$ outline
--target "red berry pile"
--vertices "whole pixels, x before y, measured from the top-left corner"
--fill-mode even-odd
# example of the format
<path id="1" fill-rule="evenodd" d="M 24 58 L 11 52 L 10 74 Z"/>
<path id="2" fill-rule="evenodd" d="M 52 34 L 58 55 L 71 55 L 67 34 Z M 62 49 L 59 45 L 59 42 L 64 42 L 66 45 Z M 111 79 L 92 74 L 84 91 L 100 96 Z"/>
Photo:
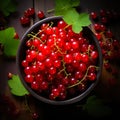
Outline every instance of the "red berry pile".
<path id="1" fill-rule="evenodd" d="M 112 24 L 112 26 L 118 22 L 119 22 L 120 18 L 120 14 L 117 12 L 112 10 L 108 10 L 102 9 L 97 12 L 92 11 L 90 14 L 90 17 L 93 23 L 92 28 L 92 29 L 96 36 L 99 42 L 100 46 L 102 50 L 103 58 L 103 66 L 105 70 L 109 73 L 110 73 L 110 75 L 108 79 L 108 84 L 112 86 L 116 84 L 117 82 L 119 72 L 118 67 L 119 67 L 120 53 L 120 42 L 116 36 L 115 36 L 111 26 Z"/>
<path id="2" fill-rule="evenodd" d="M 97 50 L 95 45 L 88 41 L 90 40 L 83 35 L 83 31 L 78 34 L 72 31 L 72 27 L 67 25 L 63 20 L 58 20 L 57 25 L 52 22 L 50 23 L 43 23 L 40 27 L 39 25 L 39 30 L 35 33 L 31 32 L 33 33 L 28 34 L 28 39 L 26 43 L 26 54 L 24 60 L 22 60 L 22 65 L 24 70 L 25 76 L 24 80 L 35 92 L 49 99 L 54 100 L 63 100 L 71 98 L 78 95 L 87 89 L 96 79 L 98 67 L 97 66 L 99 54 Z"/>

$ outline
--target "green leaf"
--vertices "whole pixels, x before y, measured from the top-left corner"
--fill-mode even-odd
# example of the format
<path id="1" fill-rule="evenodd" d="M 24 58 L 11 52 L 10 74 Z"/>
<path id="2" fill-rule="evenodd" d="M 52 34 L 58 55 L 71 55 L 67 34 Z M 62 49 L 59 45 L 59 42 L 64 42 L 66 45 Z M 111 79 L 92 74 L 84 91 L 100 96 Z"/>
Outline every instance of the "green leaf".
<path id="1" fill-rule="evenodd" d="M 72 7 L 76 7 L 80 5 L 80 0 L 70 0 L 68 4 L 72 5 L 70 6 Z"/>
<path id="2" fill-rule="evenodd" d="M 81 26 L 87 26 L 91 24 L 90 17 L 89 19 L 89 14 L 87 13 L 80 13 L 79 18 L 79 24 L 81 24 Z"/>
<path id="3" fill-rule="evenodd" d="M 13 74 L 12 79 L 8 80 L 8 84 L 11 89 L 11 93 L 17 96 L 23 96 L 30 93 L 28 93 L 28 92 L 23 85 L 20 80 L 19 76 L 18 75 L 14 75 Z"/>
<path id="4" fill-rule="evenodd" d="M 15 0 L 1 0 L 0 3 L 0 10 L 5 16 L 9 16 L 10 14 L 11 13 L 16 11 L 17 5 Z"/>
<path id="5" fill-rule="evenodd" d="M 64 11 L 63 16 L 64 14 L 63 18 L 66 23 L 73 26 L 72 27 L 72 28 L 75 33 L 79 33 L 81 30 L 82 32 L 83 26 L 87 26 L 91 24 L 91 22 L 89 18 L 89 14 L 85 13 L 80 13 L 80 14 L 74 9 L 76 8 L 73 8 L 68 11 Z"/>
<path id="6" fill-rule="evenodd" d="M 1 30 L 0 33 L 0 44 L 1 42 L 4 47 L 4 51 L 3 52 L 6 56 L 11 57 L 12 56 L 16 56 L 17 51 L 18 47 L 20 41 L 15 39 L 14 40 L 15 29 L 13 27 L 9 27 L 9 28 L 4 29 L 6 30 Z"/>
<path id="7" fill-rule="evenodd" d="M 74 8 L 71 9 L 68 10 L 70 11 L 64 11 L 63 16 L 64 14 L 63 20 L 64 18 L 64 21 L 70 25 L 77 23 L 75 22 L 78 21 L 79 17 L 79 15 Z M 73 18 L 74 18 L 74 19 L 73 20 Z"/>
<path id="8" fill-rule="evenodd" d="M 82 29 L 82 25 L 79 23 L 81 22 L 79 13 L 74 9 L 76 8 L 74 8 L 70 9 L 70 10 L 65 13 L 67 14 L 64 14 L 63 18 L 66 23 L 70 25 L 72 25 L 72 29 L 75 33 L 79 33 Z M 74 19 L 73 20 L 73 18 L 74 18 Z"/>
<path id="9" fill-rule="evenodd" d="M 63 1 L 59 0 L 55 0 L 55 15 L 60 16 L 62 16 L 64 20 L 68 25 L 72 25 L 72 28 L 75 33 L 80 33 L 78 32 L 82 31 L 83 27 L 86 26 L 90 25 L 91 23 L 89 16 L 89 14 L 85 13 L 78 13 L 75 7 L 76 7 L 80 4 L 80 0 L 65 0 Z"/>
<path id="10" fill-rule="evenodd" d="M 11 13 L 15 12 L 17 7 L 16 5 L 17 5 L 15 1 L 11 0 L 13 1 L 9 2 L 8 6 L 10 6 L 6 8 L 7 11 Z"/>
<path id="11" fill-rule="evenodd" d="M 72 26 L 73 30 L 75 33 L 79 33 L 81 30 L 82 32 L 82 30 L 84 26 L 88 26 L 92 23 L 91 22 L 89 18 L 89 14 L 85 13 L 80 13 L 78 19 L 77 19 L 75 23 L 74 21 L 74 24 Z"/>
<path id="12" fill-rule="evenodd" d="M 65 11 L 69 8 L 71 7 L 67 4 L 66 5 L 66 0 L 62 1 L 62 2 L 59 0 L 55 0 L 56 4 L 55 5 L 55 15 L 59 15 L 57 16 L 62 15 L 63 15 Z"/>
<path id="13" fill-rule="evenodd" d="M 112 114 L 112 110 L 109 106 L 105 105 L 103 100 L 98 98 L 97 97 L 93 95 L 94 96 L 90 96 L 87 100 L 86 104 L 84 105 L 83 109 L 87 111 L 90 116 L 97 118 L 109 116 Z"/>
<path id="14" fill-rule="evenodd" d="M 63 1 L 59 0 L 55 0 L 55 15 L 63 15 L 64 13 L 64 11 L 68 10 L 74 7 L 77 7 L 79 5 L 80 1 L 81 0 L 61 0 Z"/>

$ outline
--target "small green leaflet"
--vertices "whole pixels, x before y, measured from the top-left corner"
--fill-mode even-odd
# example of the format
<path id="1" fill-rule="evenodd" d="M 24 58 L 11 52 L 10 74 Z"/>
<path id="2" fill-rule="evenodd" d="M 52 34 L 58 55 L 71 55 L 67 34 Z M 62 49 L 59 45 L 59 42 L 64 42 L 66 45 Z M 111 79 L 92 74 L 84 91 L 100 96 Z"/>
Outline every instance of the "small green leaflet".
<path id="1" fill-rule="evenodd" d="M 105 105 L 103 100 L 98 98 L 94 95 L 92 96 L 91 96 L 88 98 L 86 103 L 83 107 L 83 109 L 87 111 L 89 115 L 95 118 L 106 117 L 111 115 L 112 113 L 112 108 L 108 107 L 110 106 Z"/>
<path id="2" fill-rule="evenodd" d="M 0 10 L 3 14 L 4 16 L 8 16 L 12 13 L 15 12 L 17 7 L 16 8 L 17 5 L 15 0 L 0 0 Z"/>
<path id="3" fill-rule="evenodd" d="M 62 16 L 65 21 L 68 25 L 72 25 L 72 28 L 75 33 L 80 33 L 78 32 L 82 31 L 83 27 L 86 26 L 90 25 L 91 23 L 90 19 L 89 18 L 89 14 L 85 13 L 86 12 L 82 13 L 78 13 L 75 7 L 76 7 L 80 4 L 80 0 L 65 0 L 63 1 L 59 0 L 55 0 L 55 15 L 58 16 Z"/>
<path id="4" fill-rule="evenodd" d="M 83 26 L 87 26 L 91 24 L 91 22 L 89 18 L 89 14 L 85 13 L 80 13 L 80 14 L 77 12 L 76 11 L 74 8 L 72 9 L 71 9 L 65 13 L 63 18 L 67 24 L 68 23 L 70 25 L 72 25 L 72 28 L 75 33 L 79 33 L 81 30 L 82 32 Z"/>
<path id="5" fill-rule="evenodd" d="M 64 11 L 71 9 L 71 8 L 76 7 L 80 4 L 80 0 L 61 0 L 63 1 L 59 0 L 55 0 L 55 15 L 63 15 Z"/>
<path id="6" fill-rule="evenodd" d="M 0 33 L 0 42 L 3 46 L 4 48 L 3 52 L 5 56 L 9 57 L 16 56 L 17 51 L 18 47 L 20 41 L 18 39 L 14 39 L 14 37 L 15 29 L 13 27 L 9 27 L 4 30 L 1 30 Z"/>
<path id="7" fill-rule="evenodd" d="M 8 80 L 8 84 L 11 90 L 10 90 L 12 94 L 16 95 L 17 96 L 23 96 L 27 94 L 29 94 L 29 93 L 25 88 L 21 82 L 19 76 L 18 75 L 14 75 L 13 74 L 12 79 Z"/>

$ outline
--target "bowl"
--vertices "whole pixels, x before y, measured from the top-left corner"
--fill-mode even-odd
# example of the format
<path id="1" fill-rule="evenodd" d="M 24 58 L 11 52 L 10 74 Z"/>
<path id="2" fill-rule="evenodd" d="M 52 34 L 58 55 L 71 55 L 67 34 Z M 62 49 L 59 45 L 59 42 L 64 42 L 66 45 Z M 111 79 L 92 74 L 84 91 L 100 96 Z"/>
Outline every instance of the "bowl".
<path id="1" fill-rule="evenodd" d="M 100 46 L 98 41 L 94 34 L 89 27 L 83 27 L 82 33 L 76 34 L 71 30 L 71 26 L 66 26 L 62 31 L 62 27 L 65 25 L 57 22 L 63 20 L 61 16 L 53 16 L 44 19 L 37 22 L 28 29 L 24 34 L 21 40 L 18 50 L 16 58 L 17 67 L 19 76 L 24 86 L 29 92 L 31 95 L 43 103 L 51 105 L 68 105 L 76 103 L 80 101 L 90 94 L 97 84 L 98 84 L 102 69 L 102 54 Z M 61 32 L 58 38 L 58 29 L 56 31 L 56 24 Z M 47 27 L 54 27 L 54 33 L 51 33 L 51 30 Z M 39 39 L 39 41 L 33 42 L 35 39 Z M 65 29 L 67 32 L 67 36 L 64 32 Z M 57 57 L 52 54 L 57 53 Z M 42 35 L 43 32 L 48 35 Z M 51 42 L 51 39 L 54 39 L 54 42 Z M 70 45 L 67 45 L 69 41 Z M 23 61 L 27 59 L 27 62 Z M 69 28 L 69 32 L 67 31 Z M 91 52 L 96 51 L 98 52 Z M 30 56 L 31 53 L 31 58 Z"/>

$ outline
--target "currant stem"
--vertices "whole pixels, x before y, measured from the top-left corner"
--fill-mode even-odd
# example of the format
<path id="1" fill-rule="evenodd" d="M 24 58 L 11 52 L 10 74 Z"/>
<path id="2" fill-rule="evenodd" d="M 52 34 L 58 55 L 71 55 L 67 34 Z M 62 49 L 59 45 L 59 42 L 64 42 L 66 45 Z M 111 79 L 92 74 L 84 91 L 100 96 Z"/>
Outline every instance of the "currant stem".
<path id="1" fill-rule="evenodd" d="M 58 72 L 60 73 L 64 71 L 66 77 L 67 77 L 72 74 L 70 72 L 69 75 L 66 71 L 66 68 L 64 60 L 62 60 L 63 65 L 63 69 Z"/>
<path id="2" fill-rule="evenodd" d="M 87 53 L 89 57 L 90 53 L 90 47 L 89 45 Z"/>
<path id="3" fill-rule="evenodd" d="M 31 113 L 32 113 L 32 112 L 28 104 L 27 95 L 25 95 L 25 106 L 27 110 Z"/>
<path id="4" fill-rule="evenodd" d="M 79 82 L 70 86 L 66 87 L 69 88 L 71 88 L 76 86 L 82 83 L 85 79 L 88 73 L 88 70 L 92 67 L 96 67 L 94 68 L 98 69 L 98 67 L 93 65 L 90 65 L 87 69 L 86 73 L 82 79 L 79 81 L 78 79 Z"/>
<path id="5" fill-rule="evenodd" d="M 66 29 L 70 26 L 72 25 L 68 24 L 63 28 Z"/>
<path id="6" fill-rule="evenodd" d="M 49 14 L 55 11 L 54 7 L 53 9 L 47 10 L 48 15 Z"/>
<path id="7" fill-rule="evenodd" d="M 37 38 L 37 34 L 33 35 L 34 34 L 28 34 L 28 37 L 36 38 L 40 40 L 43 45 L 44 43 L 38 36 Z"/>

